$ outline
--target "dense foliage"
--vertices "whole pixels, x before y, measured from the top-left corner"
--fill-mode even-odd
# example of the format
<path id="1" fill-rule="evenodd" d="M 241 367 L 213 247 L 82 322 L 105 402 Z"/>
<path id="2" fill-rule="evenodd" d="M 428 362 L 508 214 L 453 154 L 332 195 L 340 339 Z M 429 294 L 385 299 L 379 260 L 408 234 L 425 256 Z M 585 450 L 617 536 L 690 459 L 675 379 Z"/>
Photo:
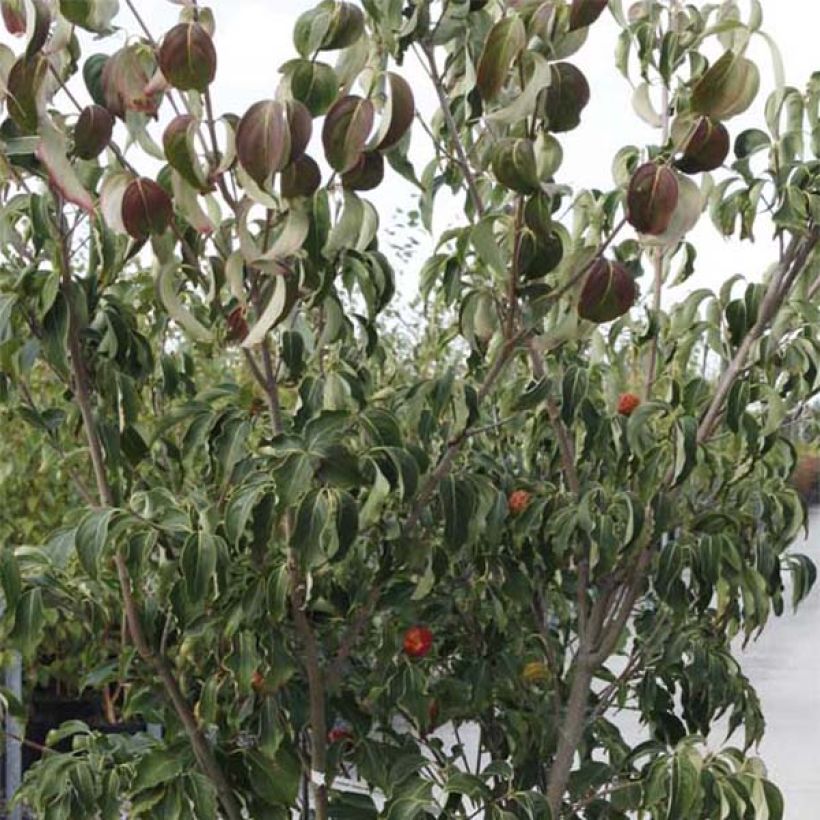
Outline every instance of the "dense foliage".
<path id="1" fill-rule="evenodd" d="M 164 735 L 105 734 L 73 721 L 48 740 L 71 738 L 72 750 L 49 752 L 29 773 L 19 798 L 39 817 L 281 818 L 313 806 L 316 817 L 659 818 L 780 818 L 784 805 L 753 751 L 765 728 L 758 701 L 733 652 L 783 610 L 788 575 L 795 607 L 811 588 L 815 568 L 788 548 L 805 522 L 804 507 L 789 481 L 796 454 L 784 431 L 820 388 L 817 294 L 820 290 L 820 83 L 786 86 L 776 47 L 763 31 L 760 2 L 693 5 L 645 0 L 624 11 L 619 0 L 370 0 L 320 3 L 294 25 L 296 57 L 283 65 L 276 95 L 236 114 L 216 112 L 208 88 L 221 67 L 214 14 L 191 0 L 179 0 L 179 23 L 166 33 L 149 31 L 132 1 L 1 0 L 5 26 L 22 39 L 17 53 L 0 46 L 2 86 L 0 368 L 10 504 L 0 522 L 4 639 L 25 654 L 29 685 L 51 674 L 102 694 L 111 721 L 159 723 Z M 596 91 L 571 60 L 605 11 L 620 27 L 615 66 L 634 87 L 635 113 L 658 130 L 652 146 L 624 146 L 595 190 L 574 190 L 561 179 L 562 144 L 583 129 L 583 110 Z M 369 192 L 397 172 L 418 186 L 420 221 L 431 231 L 437 193 L 449 189 L 464 206 L 459 224 L 440 236 L 420 275 L 424 326 L 411 336 L 392 311 L 396 276 Z M 774 227 L 771 264 L 761 282 L 713 273 L 713 288 L 672 298 L 700 264 L 688 233 L 706 219 L 734 243 Z M 745 54 L 754 37 L 767 40 L 774 56 L 774 86 L 761 127 L 739 132 L 732 123 L 760 94 L 761 71 Z M 421 64 L 442 106 L 430 119 L 419 114 L 403 66 Z M 407 157 L 410 138 L 430 140 L 430 164 L 415 169 Z M 619 709 L 636 710 L 646 730 L 643 743 L 622 730 Z M 729 725 L 733 746 L 706 747 L 706 735 Z M 37 664 L 45 654 L 60 661 L 50 672 Z M 468 757 L 462 730 L 478 737 Z M 356 792 L 333 786 L 355 776 Z M 108 40 L 123 25 L 134 36 Z"/>

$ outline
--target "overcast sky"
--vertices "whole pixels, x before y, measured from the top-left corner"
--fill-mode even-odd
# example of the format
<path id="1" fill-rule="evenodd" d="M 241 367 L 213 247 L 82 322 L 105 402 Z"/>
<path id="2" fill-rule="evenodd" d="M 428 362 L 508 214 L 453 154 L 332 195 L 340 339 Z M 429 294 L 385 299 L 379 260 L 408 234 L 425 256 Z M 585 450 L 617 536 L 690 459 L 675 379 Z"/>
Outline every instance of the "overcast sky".
<path id="1" fill-rule="evenodd" d="M 631 113 L 631 87 L 614 66 L 614 53 L 619 29 L 607 12 L 593 28 L 585 48 L 570 58 L 587 74 L 593 95 L 578 130 L 562 136 L 565 158 L 558 180 L 574 187 L 611 187 L 611 160 L 620 147 L 629 144 L 644 145 L 658 140 L 655 132 Z M 221 62 L 214 89 L 217 107 L 238 110 L 263 97 L 272 95 L 278 81 L 277 68 L 295 54 L 291 38 L 293 23 L 301 12 L 314 6 L 313 0 L 218 0 L 211 5 L 217 17 L 217 37 Z M 786 67 L 787 83 L 802 88 L 814 70 L 820 70 L 816 39 L 820 15 L 820 4 L 803 0 L 762 0 L 765 28 L 780 46 Z M 699 247 L 698 269 L 685 288 L 716 287 L 735 272 L 758 277 L 773 259 L 770 233 L 761 222 L 757 245 L 722 240 L 705 214 L 693 239 Z M 770 51 L 760 37 L 754 39 L 749 52 L 762 69 L 762 88 L 755 105 L 748 113 L 727 123 L 733 136 L 747 127 L 761 124 L 764 101 L 774 87 Z M 413 189 L 389 169 L 386 181 L 374 198 L 384 219 L 399 202 L 413 207 Z M 428 114 L 438 106 L 426 75 L 411 61 L 401 70 L 410 78 L 421 111 Z M 159 32 L 174 21 L 178 8 L 165 0 L 141 0 L 140 5 Z M 460 217 L 453 204 L 442 200 L 436 216 L 438 225 Z M 415 292 L 415 270 L 407 270 L 400 279 L 405 296 Z M 417 140 L 413 159 L 423 157 L 427 150 L 423 140 Z M 742 11 L 747 14 L 748 2 L 739 0 Z M 419 264 L 429 247 L 421 246 Z"/>
<path id="2" fill-rule="evenodd" d="M 296 55 L 292 42 L 292 27 L 299 14 L 317 4 L 312 0 L 216 0 L 211 4 L 217 19 L 216 37 L 220 61 L 213 92 L 217 114 L 229 111 L 241 114 L 252 102 L 273 96 L 279 81 L 278 67 Z M 592 96 L 579 129 L 561 138 L 566 156 L 557 181 L 576 187 L 611 187 L 611 160 L 620 147 L 630 144 L 643 145 L 657 141 L 657 135 L 631 112 L 631 87 L 613 65 L 618 28 L 607 12 L 593 28 L 585 48 L 569 59 L 583 69 L 591 84 Z M 803 0 L 762 0 L 765 28 L 780 46 L 786 66 L 787 83 L 803 88 L 813 70 L 820 69 L 815 42 L 820 18 L 820 4 Z M 690 237 L 699 247 L 698 268 L 685 289 L 705 286 L 715 288 L 735 272 L 758 277 L 773 259 L 770 232 L 762 222 L 756 245 L 720 239 L 705 214 L 697 231 Z M 762 68 L 763 84 L 754 108 L 727 124 L 733 136 L 747 127 L 761 123 L 763 105 L 773 86 L 771 56 L 763 39 L 754 38 L 750 53 Z M 399 205 L 406 210 L 415 207 L 413 189 L 389 169 L 384 185 L 372 195 L 386 226 Z M 137 6 L 157 38 L 176 22 L 180 6 L 168 0 L 137 0 Z M 426 75 L 410 59 L 402 71 L 412 83 L 419 109 L 428 116 L 438 105 Z M 421 244 L 417 261 L 399 274 L 401 292 L 410 298 L 415 292 L 416 272 L 431 246 L 427 240 Z M 461 218 L 455 204 L 443 197 L 437 210 L 437 228 Z M 411 155 L 419 171 L 430 151 L 423 138 L 417 139 Z M 117 23 L 133 35 L 139 29 L 123 1 Z M 116 38 L 105 42 L 106 49 L 116 47 Z M 749 3 L 740 1 L 741 7 L 746 14 Z M 81 83 L 75 86 L 81 95 L 85 93 Z M 19 52 L 20 43 L 9 43 Z"/>

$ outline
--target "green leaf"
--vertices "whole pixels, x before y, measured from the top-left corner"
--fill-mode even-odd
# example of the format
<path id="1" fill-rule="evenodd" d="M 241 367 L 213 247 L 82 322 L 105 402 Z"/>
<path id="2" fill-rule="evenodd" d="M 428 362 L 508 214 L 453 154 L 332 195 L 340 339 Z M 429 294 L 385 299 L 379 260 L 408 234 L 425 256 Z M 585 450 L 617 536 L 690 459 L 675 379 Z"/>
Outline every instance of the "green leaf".
<path id="1" fill-rule="evenodd" d="M 674 756 L 671 763 L 671 775 L 669 801 L 666 816 L 668 820 L 680 820 L 680 818 L 689 817 L 698 797 L 699 772 L 687 755 L 681 752 Z"/>
<path id="2" fill-rule="evenodd" d="M 22 580 L 18 563 L 11 549 L 7 548 L 0 548 L 0 589 L 2 589 L 6 611 L 10 612 L 14 610 L 20 598 L 22 590 Z"/>
<path id="3" fill-rule="evenodd" d="M 562 385 L 562 398 L 561 413 L 563 421 L 567 424 L 571 424 L 582 401 L 586 398 L 589 387 L 589 377 L 586 368 L 571 366 L 566 371 Z"/>
<path id="4" fill-rule="evenodd" d="M 91 731 L 89 727 L 85 722 L 78 720 L 70 720 L 60 724 L 59 728 L 50 730 L 47 735 L 45 742 L 47 746 L 54 747 L 63 740 L 78 734 L 83 734 L 90 735 Z"/>
<path id="5" fill-rule="evenodd" d="M 494 232 L 494 217 L 488 217 L 481 220 L 472 230 L 470 234 L 471 241 L 481 261 L 489 267 L 491 271 L 501 277 L 506 276 L 507 264 L 498 239 Z"/>
<path id="6" fill-rule="evenodd" d="M 253 486 L 243 488 L 232 495 L 225 512 L 224 522 L 226 538 L 231 545 L 238 545 L 244 533 L 253 511 L 264 494 L 269 492 L 270 488 L 263 476 L 257 477 Z"/>
<path id="7" fill-rule="evenodd" d="M 471 522 L 476 508 L 476 498 L 471 486 L 467 481 L 448 475 L 441 483 L 439 489 L 439 498 L 445 523 L 444 535 L 446 543 L 453 548 L 461 547 L 468 540 Z"/>
<path id="8" fill-rule="evenodd" d="M 675 453 L 673 486 L 676 486 L 684 481 L 695 467 L 697 454 L 697 432 L 698 424 L 696 419 L 688 415 L 676 421 L 675 436 Z"/>
<path id="9" fill-rule="evenodd" d="M 185 756 L 177 749 L 157 749 L 142 757 L 136 765 L 135 777 L 132 787 L 135 792 L 145 791 L 159 785 L 178 778 L 185 768 Z"/>
<path id="10" fill-rule="evenodd" d="M 92 578 L 97 579 L 99 571 L 100 559 L 106 544 L 110 524 L 115 514 L 115 510 L 109 509 L 91 511 L 81 522 L 75 533 L 75 546 L 80 563 L 85 571 Z"/>
<path id="11" fill-rule="evenodd" d="M 338 541 L 330 535 L 336 531 L 331 525 L 331 512 L 328 493 L 323 490 L 315 490 L 304 497 L 297 510 L 295 527 L 291 539 L 291 545 L 298 553 L 301 565 L 309 569 L 330 558 L 338 547 Z"/>
<path id="12" fill-rule="evenodd" d="M 336 98 L 340 84 L 339 79 L 332 67 L 324 63 L 308 60 L 291 60 L 280 69 L 285 76 L 287 85 L 294 99 L 303 103 L 314 117 L 319 117 L 326 113 Z"/>
<path id="13" fill-rule="evenodd" d="M 200 532 L 197 537 L 189 538 L 182 552 L 180 563 L 187 597 L 193 603 L 203 603 L 208 595 L 211 581 L 216 570 L 217 558 L 217 547 L 216 538 L 208 533 Z"/>
<path id="14" fill-rule="evenodd" d="M 297 799 L 301 777 L 301 766 L 297 757 L 283 745 L 274 758 L 267 757 L 260 752 L 253 750 L 246 752 L 244 756 L 252 788 L 255 793 L 268 804 L 291 807 Z"/>
<path id="15" fill-rule="evenodd" d="M 412 777 L 395 790 L 392 798 L 384 808 L 384 817 L 388 820 L 416 820 L 420 817 L 424 817 L 428 811 L 432 811 L 435 805 L 432 794 L 432 784 L 418 777 Z"/>
<path id="16" fill-rule="evenodd" d="M 73 23 L 89 31 L 100 34 L 112 32 L 112 21 L 119 11 L 119 0 L 60 0 L 60 13 Z"/>
<path id="17" fill-rule="evenodd" d="M 9 635 L 10 640 L 19 648 L 24 657 L 28 658 L 32 657 L 41 640 L 45 622 L 45 612 L 42 597 L 42 591 L 38 588 L 28 590 L 21 595 L 15 608 L 15 619 L 14 626 Z"/>
<path id="18" fill-rule="evenodd" d="M 170 164 L 180 175 L 183 179 L 200 192 L 210 191 L 211 187 L 206 177 L 205 171 L 196 154 L 195 142 L 200 124 L 193 115 L 180 115 L 173 119 L 166 128 L 163 134 L 163 145 L 165 156 Z"/>
<path id="19" fill-rule="evenodd" d="M 363 529 L 376 524 L 380 520 L 382 511 L 390 495 L 391 490 L 390 483 L 374 462 L 374 480 L 365 502 L 362 506 L 359 515 L 359 525 Z"/>

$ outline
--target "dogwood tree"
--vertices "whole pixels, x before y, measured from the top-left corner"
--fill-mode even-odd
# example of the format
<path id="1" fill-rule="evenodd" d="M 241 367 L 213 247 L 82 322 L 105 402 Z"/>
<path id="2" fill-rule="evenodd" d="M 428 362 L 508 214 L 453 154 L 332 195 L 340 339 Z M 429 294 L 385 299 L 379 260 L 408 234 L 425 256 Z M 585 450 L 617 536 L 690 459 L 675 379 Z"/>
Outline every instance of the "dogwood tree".
<path id="1" fill-rule="evenodd" d="M 5 409 L 70 466 L 72 504 L 50 539 L 4 544 L 0 564 L 6 641 L 24 653 L 31 681 L 43 652 L 64 656 L 76 688 L 99 691 L 110 723 L 161 723 L 161 740 L 142 732 L 111 734 L 74 720 L 55 732 L 18 796 L 39 817 L 288 817 L 627 818 L 778 818 L 783 800 L 754 751 L 765 727 L 757 697 L 735 656 L 738 635 L 748 640 L 784 609 L 787 576 L 795 607 L 810 589 L 815 569 L 789 548 L 806 518 L 789 480 L 796 454 L 782 428 L 818 391 L 819 85 L 787 86 L 757 0 L 701 5 L 645 0 L 625 9 L 618 0 L 326 0 L 298 18 L 276 89 L 245 111 L 216 111 L 209 89 L 220 65 L 218 21 L 211 9 L 183 0 L 175 27 L 154 32 L 129 0 L 1 0 L 3 17 L 20 48 L 0 50 L 3 92 L 0 311 L 0 368 Z M 656 127 L 652 145 L 624 145 L 596 189 L 574 190 L 562 177 L 562 146 L 584 131 L 584 108 L 596 92 L 572 60 L 604 12 L 621 27 L 613 69 L 633 85 L 636 114 Z M 418 187 L 420 224 L 432 231 L 436 197 L 449 190 L 464 210 L 422 266 L 420 327 L 409 336 L 393 310 L 396 274 L 369 193 L 398 173 Z M 772 256 L 746 279 L 710 270 L 710 286 L 680 298 L 669 292 L 701 264 L 689 232 L 708 219 L 732 243 L 760 237 Z M 773 47 L 773 88 L 758 128 L 740 131 L 733 122 L 760 94 L 761 70 L 746 52 L 761 37 Z M 420 65 L 441 106 L 432 118 L 418 114 L 404 66 Z M 407 157 L 410 139 L 430 141 L 429 164 L 415 168 Z M 623 732 L 623 709 L 639 715 L 644 739 Z M 359 780 L 355 793 L 338 787 L 339 778 Z"/>

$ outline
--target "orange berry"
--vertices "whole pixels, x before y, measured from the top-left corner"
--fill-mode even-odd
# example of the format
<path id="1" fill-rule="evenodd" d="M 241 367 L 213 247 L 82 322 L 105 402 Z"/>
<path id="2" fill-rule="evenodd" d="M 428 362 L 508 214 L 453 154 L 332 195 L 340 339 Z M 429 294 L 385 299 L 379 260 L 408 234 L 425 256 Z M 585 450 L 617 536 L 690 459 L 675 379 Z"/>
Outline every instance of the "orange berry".
<path id="1" fill-rule="evenodd" d="M 531 502 L 532 494 L 528 491 L 519 489 L 514 491 L 509 495 L 508 502 L 508 508 L 510 515 L 517 516 L 524 512 Z"/>
<path id="2" fill-rule="evenodd" d="M 629 417 L 641 403 L 641 399 L 636 395 L 632 393 L 624 393 L 619 397 L 617 410 L 619 414 Z"/>
<path id="3" fill-rule="evenodd" d="M 543 662 L 538 661 L 534 661 L 526 664 L 522 672 L 522 678 L 527 683 L 542 683 L 548 680 L 550 676 L 550 672 Z"/>

